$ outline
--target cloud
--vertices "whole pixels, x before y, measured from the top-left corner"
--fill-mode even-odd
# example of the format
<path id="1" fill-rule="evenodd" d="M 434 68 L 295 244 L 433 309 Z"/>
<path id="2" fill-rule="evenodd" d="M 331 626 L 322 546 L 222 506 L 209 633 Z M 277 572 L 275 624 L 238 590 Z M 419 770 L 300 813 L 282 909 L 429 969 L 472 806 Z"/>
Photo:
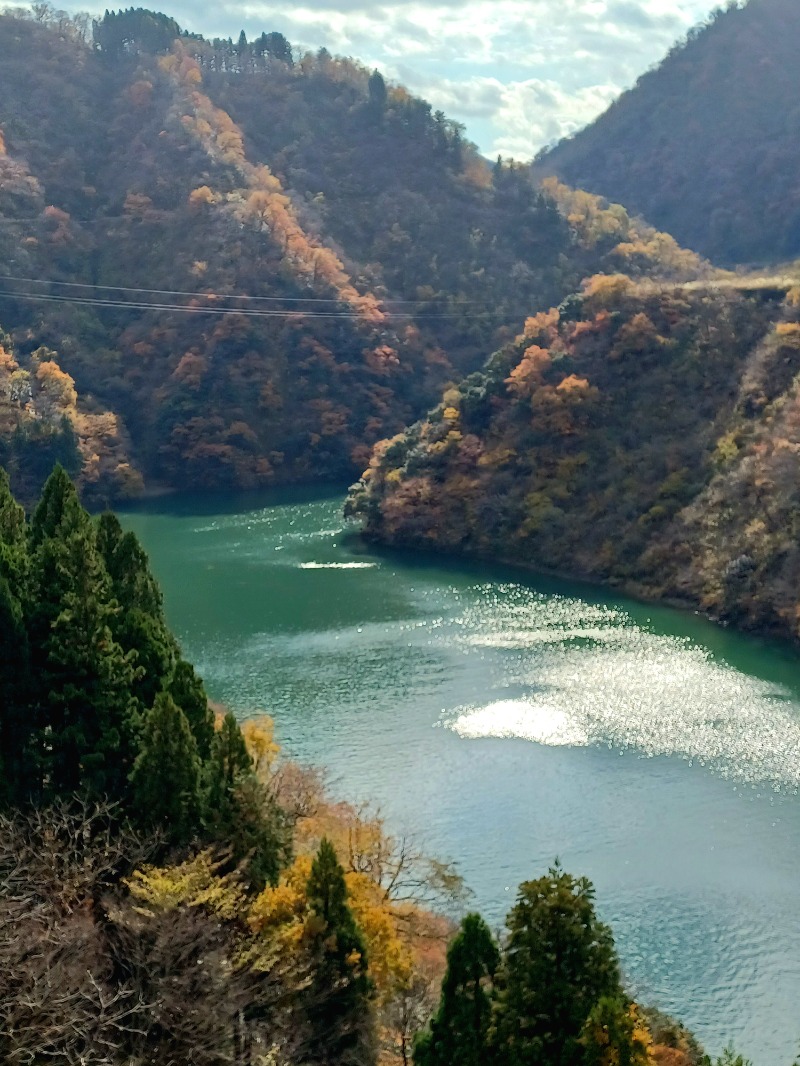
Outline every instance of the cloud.
<path id="1" fill-rule="evenodd" d="M 576 131 L 605 109 L 618 93 L 618 86 L 610 84 L 588 86 L 569 92 L 555 81 L 533 78 L 505 83 L 494 77 L 474 76 L 464 80 L 441 79 L 424 82 L 413 87 L 435 107 L 465 123 L 468 132 L 479 125 L 490 130 L 490 138 L 481 145 L 487 155 L 529 159 L 544 145 L 552 143 Z M 400 80 L 413 81 L 413 73 L 403 68 L 406 76 Z"/>
<path id="2" fill-rule="evenodd" d="M 557 83 L 531 80 L 511 83 L 505 87 L 503 104 L 495 118 L 497 132 L 493 145 L 493 153 L 524 159 L 530 158 L 541 148 L 577 131 L 605 110 L 618 94 L 619 87 L 612 84 L 588 86 L 567 94 Z"/>
<path id="3" fill-rule="evenodd" d="M 467 134 L 485 152 L 531 156 L 537 149 L 593 120 L 621 90 L 630 86 L 643 71 L 660 60 L 677 38 L 716 6 L 713 0 L 414 0 L 303 0 L 278 7 L 256 0 L 176 0 L 165 5 L 182 25 L 210 36 L 237 37 L 243 27 L 250 37 L 272 29 L 284 33 L 293 44 L 315 50 L 324 46 L 333 54 L 350 55 L 402 82 L 467 127 Z M 86 6 L 76 2 L 73 11 Z"/>

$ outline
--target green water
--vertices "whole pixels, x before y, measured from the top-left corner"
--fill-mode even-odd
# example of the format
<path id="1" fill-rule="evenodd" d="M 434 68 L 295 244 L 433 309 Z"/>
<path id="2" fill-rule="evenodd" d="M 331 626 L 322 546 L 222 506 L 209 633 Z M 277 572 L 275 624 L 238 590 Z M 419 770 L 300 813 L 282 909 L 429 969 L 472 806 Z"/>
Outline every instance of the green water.
<path id="1" fill-rule="evenodd" d="M 499 927 L 520 880 L 540 874 L 557 855 L 568 870 L 593 878 L 600 912 L 613 926 L 629 986 L 636 995 L 682 1017 L 714 1053 L 730 1038 L 760 1066 L 791 1066 L 800 1035 L 800 662 L 792 652 L 724 630 L 689 614 L 637 604 L 580 584 L 524 578 L 512 571 L 368 551 L 341 523 L 341 494 L 322 498 L 296 493 L 152 504 L 122 517 L 144 542 L 163 587 L 168 618 L 213 696 L 243 715 L 259 710 L 275 715 L 283 747 L 294 757 L 327 765 L 338 793 L 379 803 L 395 827 L 412 828 L 435 853 L 456 859 L 481 910 Z"/>

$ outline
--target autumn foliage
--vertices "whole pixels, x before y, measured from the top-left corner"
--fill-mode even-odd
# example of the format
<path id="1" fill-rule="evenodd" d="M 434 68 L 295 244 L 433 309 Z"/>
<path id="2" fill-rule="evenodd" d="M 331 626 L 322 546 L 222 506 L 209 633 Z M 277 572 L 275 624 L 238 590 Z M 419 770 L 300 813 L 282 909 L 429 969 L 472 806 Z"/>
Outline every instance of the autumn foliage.
<path id="1" fill-rule="evenodd" d="M 324 53 L 300 55 L 278 32 L 235 43 L 186 34 L 170 17 L 139 9 L 107 13 L 94 27 L 42 5 L 34 18 L 17 11 L 0 17 L 0 208 L 5 219 L 0 244 L 4 273 L 37 281 L 4 283 L 0 318 L 22 363 L 42 345 L 58 352 L 58 367 L 73 380 L 82 422 L 84 481 L 98 497 L 124 495 L 142 486 L 229 488 L 355 476 L 377 442 L 398 432 L 432 405 L 448 382 L 478 369 L 489 351 L 512 339 L 530 311 L 557 303 L 599 269 L 639 276 L 700 276 L 707 267 L 616 207 L 556 184 L 539 189 L 526 168 L 506 160 L 491 168 L 446 115 L 355 62 Z M 103 417 L 93 432 L 86 419 Z"/>
<path id="2" fill-rule="evenodd" d="M 360 483 L 351 492 L 349 512 L 361 516 L 367 535 L 391 543 L 467 552 L 624 584 L 639 595 L 680 599 L 742 624 L 800 636 L 796 575 L 800 564 L 793 536 L 798 506 L 798 307 L 791 292 L 639 285 L 623 274 L 594 276 L 557 309 L 529 317 L 517 342 L 492 356 L 485 371 L 446 391 L 439 407 L 405 433 L 378 446 Z"/>

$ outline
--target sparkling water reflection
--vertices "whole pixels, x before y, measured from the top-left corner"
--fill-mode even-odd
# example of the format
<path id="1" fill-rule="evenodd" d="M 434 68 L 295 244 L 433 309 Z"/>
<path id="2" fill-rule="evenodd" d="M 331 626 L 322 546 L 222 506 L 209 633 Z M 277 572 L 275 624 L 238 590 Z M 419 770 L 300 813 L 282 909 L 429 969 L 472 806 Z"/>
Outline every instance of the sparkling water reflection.
<path id="1" fill-rule="evenodd" d="M 520 880 L 540 873 L 558 855 L 566 867 L 594 879 L 602 915 L 612 923 L 632 991 L 683 1017 L 713 1052 L 730 1038 L 760 1066 L 790 1066 L 800 1032 L 800 894 L 797 874 L 800 845 L 800 666 L 793 653 L 724 631 L 692 616 L 632 603 L 601 591 L 556 581 L 526 580 L 502 571 L 370 553 L 341 530 L 339 497 L 320 500 L 293 494 L 268 498 L 168 503 L 124 516 L 142 538 L 164 587 L 167 613 L 189 656 L 198 664 L 212 695 L 244 715 L 260 708 L 275 715 L 285 749 L 299 758 L 326 763 L 342 793 L 379 800 L 395 825 L 416 827 L 436 851 L 457 858 L 481 909 L 499 926 Z"/>

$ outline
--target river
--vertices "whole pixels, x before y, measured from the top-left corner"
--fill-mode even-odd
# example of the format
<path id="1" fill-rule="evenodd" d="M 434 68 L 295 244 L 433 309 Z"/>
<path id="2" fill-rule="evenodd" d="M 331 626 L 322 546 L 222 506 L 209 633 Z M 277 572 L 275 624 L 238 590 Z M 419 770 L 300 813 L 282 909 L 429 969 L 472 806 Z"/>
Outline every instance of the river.
<path id="1" fill-rule="evenodd" d="M 280 741 L 288 755 L 327 766 L 338 794 L 378 802 L 394 827 L 414 829 L 433 853 L 456 860 L 474 896 L 472 903 L 499 929 L 520 881 L 541 875 L 557 856 L 568 871 L 594 880 L 599 912 L 613 927 L 628 986 L 638 998 L 680 1016 L 714 1054 L 730 1039 L 759 1066 L 791 1066 L 800 1038 L 800 661 L 790 650 L 723 629 L 691 614 L 639 604 L 605 590 L 496 568 L 368 550 L 343 526 L 340 495 L 296 491 L 236 497 L 166 500 L 130 510 L 120 517 L 142 540 L 164 590 L 167 618 L 215 698 L 242 715 L 264 710 L 276 718 Z"/>

